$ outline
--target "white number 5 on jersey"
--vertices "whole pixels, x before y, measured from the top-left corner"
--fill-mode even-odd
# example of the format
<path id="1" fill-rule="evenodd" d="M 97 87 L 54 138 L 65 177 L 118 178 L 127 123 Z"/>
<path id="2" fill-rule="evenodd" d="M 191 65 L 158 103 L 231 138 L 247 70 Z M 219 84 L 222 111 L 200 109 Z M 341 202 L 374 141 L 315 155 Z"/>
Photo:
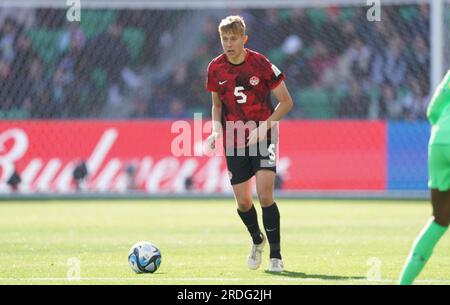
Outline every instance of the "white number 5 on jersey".
<path id="1" fill-rule="evenodd" d="M 235 101 L 240 104 L 246 103 L 247 99 L 247 97 L 244 92 L 242 92 L 244 89 L 244 87 L 240 86 L 236 87 L 235 88 L 234 95 L 239 98 Z"/>

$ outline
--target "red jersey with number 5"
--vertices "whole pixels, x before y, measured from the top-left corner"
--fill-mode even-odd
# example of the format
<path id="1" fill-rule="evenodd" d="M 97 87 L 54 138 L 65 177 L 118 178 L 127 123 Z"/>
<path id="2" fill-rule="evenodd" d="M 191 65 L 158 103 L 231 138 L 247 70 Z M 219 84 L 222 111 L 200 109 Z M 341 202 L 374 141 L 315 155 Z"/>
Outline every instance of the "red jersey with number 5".
<path id="1" fill-rule="evenodd" d="M 236 65 L 229 62 L 225 54 L 222 54 L 211 61 L 208 67 L 207 82 L 207 90 L 213 92 L 217 92 L 222 102 L 222 125 L 226 122 L 234 122 L 241 121 L 245 123 L 252 121 L 256 123 L 266 121 L 270 116 L 274 110 L 271 100 L 271 90 L 275 89 L 285 78 L 284 74 L 264 56 L 257 52 L 245 48 L 247 54 L 243 63 Z"/>

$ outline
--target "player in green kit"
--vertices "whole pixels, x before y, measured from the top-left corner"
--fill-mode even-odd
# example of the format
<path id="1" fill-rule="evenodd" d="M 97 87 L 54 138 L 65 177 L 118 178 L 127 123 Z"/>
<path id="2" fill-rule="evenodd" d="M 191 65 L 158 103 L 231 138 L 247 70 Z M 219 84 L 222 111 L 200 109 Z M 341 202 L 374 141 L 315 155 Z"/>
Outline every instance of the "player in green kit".
<path id="1" fill-rule="evenodd" d="M 449 70 L 433 96 L 427 111 L 427 116 L 432 127 L 428 150 L 429 182 L 428 182 L 431 193 L 431 201 L 433 209 L 433 215 L 421 232 L 415 242 L 401 274 L 399 284 L 404 285 L 408 285 L 412 284 L 421 271 L 432 254 L 434 247 L 447 230 L 450 222 L 450 70 Z"/>

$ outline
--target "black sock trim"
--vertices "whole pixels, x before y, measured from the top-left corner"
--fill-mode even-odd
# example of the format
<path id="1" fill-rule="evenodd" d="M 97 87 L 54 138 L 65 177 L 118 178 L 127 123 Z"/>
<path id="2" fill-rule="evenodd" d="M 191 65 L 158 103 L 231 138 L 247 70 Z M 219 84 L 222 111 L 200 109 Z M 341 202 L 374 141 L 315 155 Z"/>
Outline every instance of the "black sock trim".
<path id="1" fill-rule="evenodd" d="M 253 204 L 249 211 L 245 212 L 238 210 L 237 211 L 244 224 L 247 228 L 252 238 L 254 244 L 259 244 L 263 241 L 262 234 L 261 230 L 260 230 L 257 217 L 257 213 L 255 208 Z"/>
<path id="2" fill-rule="evenodd" d="M 275 202 L 273 204 L 267 207 L 262 207 L 263 215 L 263 222 L 266 234 L 269 242 L 270 248 L 270 258 L 277 258 L 281 259 L 280 248 L 280 214 L 277 206 Z"/>

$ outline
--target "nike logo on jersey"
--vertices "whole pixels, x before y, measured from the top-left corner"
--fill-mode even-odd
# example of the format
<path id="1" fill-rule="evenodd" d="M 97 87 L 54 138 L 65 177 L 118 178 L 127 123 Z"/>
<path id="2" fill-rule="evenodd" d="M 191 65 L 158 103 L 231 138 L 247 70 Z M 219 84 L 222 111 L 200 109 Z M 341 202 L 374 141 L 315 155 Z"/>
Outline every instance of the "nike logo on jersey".
<path id="1" fill-rule="evenodd" d="M 219 85 L 222 85 L 226 83 L 227 82 L 229 81 L 227 80 L 223 81 L 219 81 Z"/>

